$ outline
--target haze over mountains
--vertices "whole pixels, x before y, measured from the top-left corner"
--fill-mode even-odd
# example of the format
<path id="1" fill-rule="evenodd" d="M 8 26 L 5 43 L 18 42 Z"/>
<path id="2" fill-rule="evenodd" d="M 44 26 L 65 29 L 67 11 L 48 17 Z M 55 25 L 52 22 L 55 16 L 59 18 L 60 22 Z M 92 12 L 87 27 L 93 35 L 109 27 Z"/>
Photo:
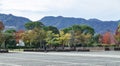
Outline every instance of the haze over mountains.
<path id="1" fill-rule="evenodd" d="M 108 30 L 109 30 L 114 33 L 117 28 L 118 24 L 120 21 L 120 20 L 116 21 L 103 21 L 96 19 L 91 19 L 87 20 L 83 18 L 79 18 L 67 17 L 57 16 L 59 17 L 47 16 L 45 17 L 41 18 L 43 19 L 37 20 L 39 21 L 46 25 L 47 26 L 54 26 L 58 28 L 58 29 L 62 29 L 73 25 L 76 24 L 85 24 L 90 26 L 94 28 L 96 33 L 103 33 Z M 13 16 L 15 15 L 10 14 L 8 15 L 4 14 L 0 14 L 0 21 L 4 21 L 3 22 L 6 27 L 6 29 L 11 28 L 13 28 L 17 30 L 24 30 L 25 28 L 24 29 L 24 24 L 31 21 L 30 19 L 23 17 Z"/>

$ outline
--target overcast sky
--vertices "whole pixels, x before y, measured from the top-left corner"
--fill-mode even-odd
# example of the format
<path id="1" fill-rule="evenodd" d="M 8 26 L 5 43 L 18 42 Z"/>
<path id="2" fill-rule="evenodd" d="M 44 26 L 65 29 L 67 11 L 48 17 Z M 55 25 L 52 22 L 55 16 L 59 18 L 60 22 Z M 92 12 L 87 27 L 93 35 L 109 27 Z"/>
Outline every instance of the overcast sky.
<path id="1" fill-rule="evenodd" d="M 84 18 L 88 19 L 93 18 L 97 18 L 103 20 L 120 20 L 120 0 L 0 0 L 0 13 L 11 14 L 18 16 L 23 16 L 35 21 L 36 20 L 38 20 L 45 16 L 62 16 L 69 17 Z"/>

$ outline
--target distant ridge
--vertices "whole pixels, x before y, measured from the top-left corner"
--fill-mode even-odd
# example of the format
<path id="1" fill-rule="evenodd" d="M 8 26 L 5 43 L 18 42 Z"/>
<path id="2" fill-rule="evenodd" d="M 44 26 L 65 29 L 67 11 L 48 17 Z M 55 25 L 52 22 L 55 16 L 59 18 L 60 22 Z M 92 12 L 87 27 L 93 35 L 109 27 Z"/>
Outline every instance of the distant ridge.
<path id="1" fill-rule="evenodd" d="M 12 28 L 18 30 L 24 30 L 25 28 L 24 29 L 24 24 L 31 21 L 32 20 L 27 19 L 29 18 L 15 16 L 11 14 L 1 14 L 0 12 L 0 22 L 1 20 L 4 24 L 6 29 Z"/>
<path id="2" fill-rule="evenodd" d="M 87 20 L 83 18 L 79 18 L 67 17 L 57 16 L 59 17 L 47 16 L 45 17 L 44 17 L 40 20 L 39 21 L 48 26 L 54 26 L 58 28 L 58 29 L 62 29 L 73 25 L 76 24 L 85 24 L 90 26 L 94 28 L 96 33 L 103 33 L 107 31 L 108 30 L 109 30 L 114 33 L 117 28 L 118 24 L 120 21 L 103 21 L 96 19 L 91 19 Z"/>

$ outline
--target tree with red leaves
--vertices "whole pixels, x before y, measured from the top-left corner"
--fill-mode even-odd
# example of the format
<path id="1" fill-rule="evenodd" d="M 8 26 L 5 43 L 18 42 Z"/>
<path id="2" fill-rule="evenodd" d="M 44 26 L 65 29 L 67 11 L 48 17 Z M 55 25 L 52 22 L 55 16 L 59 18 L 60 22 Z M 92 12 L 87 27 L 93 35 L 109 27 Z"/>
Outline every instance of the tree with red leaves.
<path id="1" fill-rule="evenodd" d="M 4 26 L 3 22 L 0 21 L 0 31 L 4 30 Z"/>
<path id="2" fill-rule="evenodd" d="M 21 34 L 25 32 L 22 30 L 20 30 L 16 32 L 15 35 L 16 42 L 18 43 L 21 38 Z"/>
<path id="3" fill-rule="evenodd" d="M 104 34 L 103 33 L 102 39 L 102 43 L 105 44 L 116 44 L 117 42 L 113 34 L 109 31 L 107 32 Z"/>

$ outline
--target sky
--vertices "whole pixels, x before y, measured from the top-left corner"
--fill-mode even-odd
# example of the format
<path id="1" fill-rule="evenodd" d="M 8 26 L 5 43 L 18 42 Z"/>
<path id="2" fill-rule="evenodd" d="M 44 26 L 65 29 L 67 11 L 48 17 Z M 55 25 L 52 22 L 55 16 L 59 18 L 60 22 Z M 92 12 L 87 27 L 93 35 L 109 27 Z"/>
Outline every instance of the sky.
<path id="1" fill-rule="evenodd" d="M 107 20 L 120 20 L 120 0 L 0 0 L 0 13 L 9 14 L 13 14 L 13 15 L 26 17 L 34 21 L 39 20 L 45 16 L 60 16 L 69 17 L 84 18 L 86 19 L 95 18 L 106 21 Z"/>

